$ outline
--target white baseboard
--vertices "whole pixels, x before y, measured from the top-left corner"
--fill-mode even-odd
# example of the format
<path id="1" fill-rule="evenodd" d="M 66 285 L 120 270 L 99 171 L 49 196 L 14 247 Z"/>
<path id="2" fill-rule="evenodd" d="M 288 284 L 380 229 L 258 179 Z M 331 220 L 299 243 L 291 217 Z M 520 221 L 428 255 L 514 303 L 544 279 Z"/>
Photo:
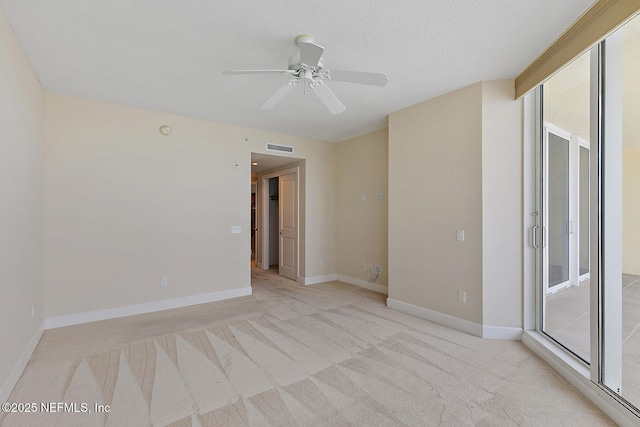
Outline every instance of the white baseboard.
<path id="1" fill-rule="evenodd" d="M 345 275 L 339 274 L 337 276 L 337 280 L 346 283 L 363 288 L 376 292 L 388 295 L 388 287 L 384 285 L 381 285 L 377 283 L 368 282 L 367 280 L 360 279 Z"/>
<path id="2" fill-rule="evenodd" d="M 307 277 L 299 277 L 297 282 L 307 285 L 311 285 L 328 282 L 338 280 L 338 274 L 330 274 L 326 275 Z"/>
<path id="3" fill-rule="evenodd" d="M 495 326 L 491 326 L 483 325 L 483 333 L 482 337 L 486 339 L 490 339 L 511 340 L 520 341 L 522 337 L 523 330 L 522 328 L 508 327 Z"/>
<path id="4" fill-rule="evenodd" d="M 147 303 L 119 307 L 50 318 L 45 319 L 45 329 L 50 329 L 98 321 L 166 310 L 224 300 L 251 295 L 253 290 L 250 286 L 244 288 L 240 288 L 184 297 Z"/>
<path id="5" fill-rule="evenodd" d="M 397 300 L 388 297 L 386 305 L 390 308 L 428 320 L 441 325 L 476 336 L 487 339 L 520 340 L 522 335 L 522 329 L 520 328 L 483 325 L 443 313 Z"/>
<path id="6" fill-rule="evenodd" d="M 541 358 L 599 408 L 617 424 L 621 426 L 640 426 L 640 418 L 619 402 L 596 384 L 590 380 L 590 372 L 588 368 L 569 355 L 566 351 L 543 337 L 536 331 L 524 331 L 522 337 L 522 343 Z"/>
<path id="7" fill-rule="evenodd" d="M 441 325 L 477 336 L 482 338 L 483 332 L 483 326 L 479 324 L 429 309 L 390 298 L 387 298 L 387 307 L 428 320 Z"/>
<path id="8" fill-rule="evenodd" d="M 38 327 L 32 337 L 27 346 L 18 360 L 9 376 L 0 389 L 0 403 L 7 402 L 12 391 L 22 374 L 45 329 L 45 322 L 43 321 Z"/>

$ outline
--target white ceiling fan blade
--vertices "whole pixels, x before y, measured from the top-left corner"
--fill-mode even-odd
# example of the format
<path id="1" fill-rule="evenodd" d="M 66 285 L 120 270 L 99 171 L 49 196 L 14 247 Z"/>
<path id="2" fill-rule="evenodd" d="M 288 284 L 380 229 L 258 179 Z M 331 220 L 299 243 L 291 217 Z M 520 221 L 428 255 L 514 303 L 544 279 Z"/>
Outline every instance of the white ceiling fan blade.
<path id="1" fill-rule="evenodd" d="M 264 102 L 259 108 L 263 110 L 271 109 L 287 95 L 292 91 L 295 85 L 290 82 L 281 87 Z"/>
<path id="2" fill-rule="evenodd" d="M 311 42 L 300 42 L 300 62 L 308 66 L 313 67 L 317 66 L 322 56 L 324 49 L 323 47 Z"/>
<path id="3" fill-rule="evenodd" d="M 224 71 L 223 74 L 226 75 L 234 75 L 255 74 L 291 74 L 295 72 L 292 70 L 233 70 L 231 71 Z"/>
<path id="4" fill-rule="evenodd" d="M 385 86 L 388 81 L 388 77 L 383 73 L 376 73 L 353 71 L 334 70 L 330 70 L 329 75 L 331 80 L 353 83 L 378 86 Z"/>
<path id="5" fill-rule="evenodd" d="M 320 99 L 333 115 L 341 114 L 346 108 L 323 81 L 316 81 L 316 85 L 312 87 L 313 90 Z"/>

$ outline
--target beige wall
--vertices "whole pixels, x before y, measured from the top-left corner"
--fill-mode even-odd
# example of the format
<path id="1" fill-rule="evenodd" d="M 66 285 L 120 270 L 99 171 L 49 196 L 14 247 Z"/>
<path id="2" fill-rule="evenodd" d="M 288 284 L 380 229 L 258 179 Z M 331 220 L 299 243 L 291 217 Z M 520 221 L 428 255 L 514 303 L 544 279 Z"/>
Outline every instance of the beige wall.
<path id="1" fill-rule="evenodd" d="M 482 322 L 482 84 L 478 83 L 394 113 L 389 116 L 389 297 L 401 301 L 477 323 Z M 458 303 L 458 291 L 467 292 L 467 304 Z M 465 230 L 465 242 L 456 241 L 456 230 Z"/>
<path id="2" fill-rule="evenodd" d="M 514 328 L 522 328 L 522 103 L 514 100 L 514 84 L 513 79 L 478 83 L 392 114 L 389 119 L 389 295 L 392 299 L 486 326 Z M 457 296 L 459 291 L 467 293 L 467 304 L 460 303 Z M 456 230 L 464 230 L 465 242 L 457 241 Z"/>
<path id="3" fill-rule="evenodd" d="M 346 141 L 338 144 L 338 273 L 358 279 L 366 280 L 373 274 L 361 269 L 363 263 L 382 266 L 382 275 L 374 282 L 386 286 L 388 282 L 388 244 L 387 240 L 388 232 L 388 128 Z M 384 201 L 377 201 L 377 194 L 383 194 Z M 366 201 L 361 201 L 364 194 Z"/>
<path id="4" fill-rule="evenodd" d="M 0 140 L 0 343 L 0 402 L 7 398 L 4 385 L 13 386 L 5 382 L 42 321 L 42 261 L 43 187 L 42 164 L 43 128 L 43 90 L 4 16 L 0 10 L 0 127 L 3 131 Z M 35 305 L 35 318 L 32 318 L 32 305 Z"/>
<path id="5" fill-rule="evenodd" d="M 482 219 L 483 237 L 482 246 L 483 268 L 483 325 L 521 328 L 523 323 L 523 273 L 522 269 L 523 245 L 522 237 L 523 221 L 522 203 L 523 199 L 522 166 L 522 105 L 520 101 L 513 102 L 515 88 L 512 80 L 482 82 Z"/>
<path id="6" fill-rule="evenodd" d="M 336 270 L 334 237 L 337 224 L 335 217 L 335 144 L 226 125 L 169 114 L 91 100 L 47 93 L 45 99 L 45 249 L 44 264 L 46 316 L 51 317 L 207 293 L 250 286 L 250 152 L 265 152 L 265 141 L 295 146 L 295 157 L 307 159 L 306 201 L 308 245 L 305 249 L 307 275 L 328 274 Z M 170 125 L 174 133 L 166 138 L 157 129 L 164 124 Z M 241 225 L 243 234 L 230 234 L 231 225 Z M 160 287 L 160 277 L 168 277 L 168 286 Z"/>

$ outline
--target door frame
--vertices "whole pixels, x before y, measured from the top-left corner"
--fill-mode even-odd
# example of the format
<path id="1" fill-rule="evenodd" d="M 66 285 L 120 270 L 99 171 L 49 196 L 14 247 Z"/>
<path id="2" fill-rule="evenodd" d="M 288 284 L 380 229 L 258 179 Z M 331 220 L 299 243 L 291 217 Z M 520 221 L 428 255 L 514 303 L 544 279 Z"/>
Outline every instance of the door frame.
<path id="1" fill-rule="evenodd" d="M 296 199 L 297 205 L 297 216 L 296 220 L 297 224 L 296 239 L 296 277 L 300 277 L 300 225 L 300 166 L 296 166 L 276 171 L 260 176 L 261 188 L 268 188 L 269 183 L 269 179 L 295 173 L 297 195 Z M 260 200 L 262 205 L 261 211 L 262 225 L 260 233 L 261 239 L 260 246 L 262 250 L 261 258 L 262 262 L 261 267 L 264 271 L 269 269 L 269 263 L 264 261 L 269 259 L 269 245 L 271 237 L 269 231 L 269 209 L 265 208 L 269 206 L 269 191 L 262 191 Z M 273 238 L 278 238 L 278 236 L 273 236 Z"/>

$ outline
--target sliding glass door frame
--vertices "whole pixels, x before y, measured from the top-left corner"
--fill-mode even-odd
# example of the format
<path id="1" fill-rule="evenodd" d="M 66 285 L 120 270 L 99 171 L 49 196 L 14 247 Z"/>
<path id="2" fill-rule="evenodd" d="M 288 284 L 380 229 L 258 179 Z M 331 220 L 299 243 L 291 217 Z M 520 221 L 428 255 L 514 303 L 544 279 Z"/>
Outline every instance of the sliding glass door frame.
<path id="1" fill-rule="evenodd" d="M 604 210 L 606 194 L 603 181 L 606 153 L 603 147 L 603 141 L 610 136 L 600 124 L 605 122 L 605 111 L 613 113 L 611 106 L 607 106 L 603 90 L 606 72 L 606 44 L 612 44 L 609 39 L 596 45 L 591 49 L 590 122 L 589 158 L 590 162 L 589 190 L 590 196 L 590 255 L 589 259 L 590 293 L 590 364 L 586 363 L 543 332 L 544 306 L 544 289 L 541 285 L 543 274 L 542 246 L 546 243 L 542 228 L 541 205 L 543 184 L 540 169 L 543 160 L 541 142 L 544 137 L 544 127 L 542 111 L 544 93 L 542 85 L 524 98 L 524 131 L 525 169 L 524 180 L 525 198 L 523 204 L 525 210 L 523 220 L 526 227 L 524 237 L 529 244 L 524 253 L 525 271 L 531 273 L 525 277 L 524 297 L 525 307 L 530 307 L 525 313 L 523 343 L 546 361 L 591 399 L 620 425 L 636 425 L 640 411 L 603 382 L 606 355 L 604 331 L 603 310 L 606 311 L 604 296 L 605 239 L 603 225 L 607 214 Z M 610 80 L 614 77 L 610 75 L 606 77 Z"/>
<path id="2" fill-rule="evenodd" d="M 590 145 L 589 149 L 590 159 L 590 285 L 590 341 L 591 347 L 590 380 L 599 387 L 605 389 L 601 385 L 601 372 L 602 314 L 600 309 L 601 293 L 601 256 L 602 252 L 601 241 L 601 207 L 602 199 L 601 190 L 602 128 L 600 124 L 602 120 L 602 90 L 604 66 L 604 51 L 603 42 L 596 45 L 591 49 L 590 74 L 591 78 L 590 93 Z"/>
<path id="3" fill-rule="evenodd" d="M 601 218 L 601 265 L 599 310 L 600 316 L 599 335 L 600 351 L 600 383 L 618 395 L 622 393 L 622 240 L 623 128 L 623 32 L 619 30 L 609 36 L 601 45 L 602 56 L 601 67 L 603 86 L 606 92 L 601 97 L 602 105 L 601 126 L 601 175 L 600 186 L 601 208 L 600 212 Z"/>
<path id="4" fill-rule="evenodd" d="M 549 214 L 544 187 L 547 183 L 546 161 L 548 154 L 548 135 L 550 131 L 566 138 L 574 138 L 543 122 L 543 85 L 535 90 L 536 123 L 535 178 L 535 223 L 531 231 L 530 240 L 535 250 L 536 329 L 553 342 L 563 348 L 566 353 L 588 369 L 590 381 L 600 389 L 631 411 L 637 413 L 637 409 L 621 396 L 622 359 L 621 326 L 621 294 L 616 283 L 621 280 L 620 251 L 621 221 L 618 217 L 621 200 L 621 123 L 622 107 L 620 102 L 622 90 L 620 81 L 621 41 L 614 34 L 591 49 L 590 114 L 590 142 L 574 140 L 574 151 L 583 147 L 589 149 L 589 238 L 590 242 L 588 275 L 578 274 L 579 282 L 590 278 L 590 363 L 586 362 L 544 331 L 545 310 L 548 281 L 545 250 L 549 237 L 545 228 L 545 216 Z M 607 91 L 607 96 L 602 92 L 605 86 Z"/>

